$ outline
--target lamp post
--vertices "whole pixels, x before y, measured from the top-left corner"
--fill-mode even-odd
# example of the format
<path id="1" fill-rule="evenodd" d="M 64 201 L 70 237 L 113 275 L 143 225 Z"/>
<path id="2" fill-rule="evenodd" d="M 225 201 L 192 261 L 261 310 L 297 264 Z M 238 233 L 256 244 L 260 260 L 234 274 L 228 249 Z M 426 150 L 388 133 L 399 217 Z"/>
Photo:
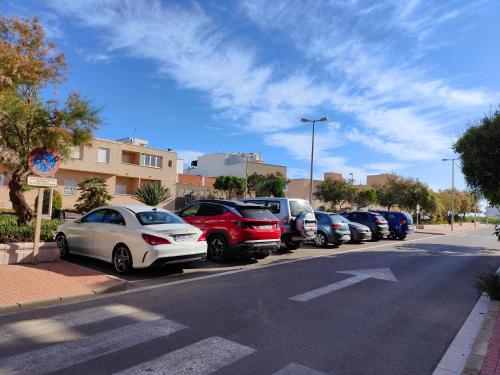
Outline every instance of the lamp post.
<path id="1" fill-rule="evenodd" d="M 307 123 L 308 122 L 312 123 L 312 140 L 311 155 L 310 176 L 309 197 L 309 201 L 312 206 L 313 184 L 313 171 L 314 155 L 314 151 L 315 129 L 315 123 L 318 122 L 327 122 L 329 121 L 328 117 L 322 117 L 322 118 L 315 120 L 310 120 L 305 118 L 301 118 L 301 122 Z"/>
<path id="2" fill-rule="evenodd" d="M 454 169 L 455 161 L 459 159 L 453 158 L 443 158 L 442 160 L 443 162 L 450 161 L 452 162 L 452 187 L 451 194 L 452 204 L 451 223 L 451 231 L 455 230 L 454 229 L 454 223 L 455 207 L 455 203 L 454 196 L 455 198 L 454 178 Z"/>

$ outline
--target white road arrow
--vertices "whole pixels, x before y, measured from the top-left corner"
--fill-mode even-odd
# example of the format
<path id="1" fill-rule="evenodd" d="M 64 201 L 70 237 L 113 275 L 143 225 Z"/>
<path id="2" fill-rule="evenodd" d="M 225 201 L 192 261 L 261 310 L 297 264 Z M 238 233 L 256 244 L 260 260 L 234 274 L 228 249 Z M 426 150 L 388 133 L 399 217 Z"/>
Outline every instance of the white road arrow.
<path id="1" fill-rule="evenodd" d="M 300 302 L 306 302 L 313 299 L 330 293 L 355 284 L 370 278 L 379 279 L 389 281 L 398 282 L 398 281 L 392 272 L 390 268 L 379 268 L 377 269 L 349 270 L 347 271 L 336 271 L 339 273 L 354 275 L 353 277 L 316 289 L 310 291 L 290 298 L 292 300 Z"/>

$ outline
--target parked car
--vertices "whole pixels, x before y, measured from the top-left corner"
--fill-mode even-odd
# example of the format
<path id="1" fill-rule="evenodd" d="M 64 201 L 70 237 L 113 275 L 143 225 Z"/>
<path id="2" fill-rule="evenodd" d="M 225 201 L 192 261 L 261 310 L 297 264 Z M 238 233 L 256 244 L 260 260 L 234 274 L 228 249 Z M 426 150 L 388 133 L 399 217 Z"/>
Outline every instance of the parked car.
<path id="1" fill-rule="evenodd" d="M 70 253 L 96 258 L 112 263 L 118 273 L 128 273 L 134 268 L 143 268 L 151 266 L 162 266 L 172 263 L 190 262 L 206 258 L 207 252 L 207 244 L 202 231 L 187 223 L 171 212 L 159 208 L 141 205 L 129 205 L 125 206 L 106 206 L 93 210 L 77 220 L 65 223 L 58 227 L 54 236 L 63 258 Z"/>
<path id="2" fill-rule="evenodd" d="M 391 211 L 373 210 L 371 212 L 379 213 L 386 219 L 389 225 L 389 230 L 390 232 L 388 237 L 392 239 L 397 239 L 404 240 L 408 234 L 412 234 L 414 232 L 414 228 L 412 216 L 408 213 L 404 212 Z"/>
<path id="3" fill-rule="evenodd" d="M 314 241 L 316 246 L 321 247 L 326 247 L 330 244 L 337 246 L 343 243 L 351 241 L 351 233 L 348 224 L 343 221 L 344 219 L 341 215 L 329 212 L 315 211 L 315 215 L 317 222 L 317 233 Z"/>
<path id="4" fill-rule="evenodd" d="M 351 221 L 345 217 L 341 215 L 339 215 L 341 219 L 344 223 L 348 224 L 350 230 L 351 236 L 351 242 L 358 243 L 364 241 L 370 241 L 372 238 L 372 233 L 369 227 L 365 225 Z"/>
<path id="5" fill-rule="evenodd" d="M 317 227 L 317 222 L 312 208 L 309 202 L 303 199 L 287 198 L 276 198 L 272 197 L 268 198 L 261 197 L 257 198 L 252 198 L 240 199 L 244 202 L 259 204 L 263 205 L 269 209 L 279 221 L 279 225 L 281 230 L 281 242 L 290 250 L 294 250 L 300 247 L 305 240 L 314 240 L 316 235 Z"/>
<path id="6" fill-rule="evenodd" d="M 355 211 L 351 212 L 343 213 L 342 216 L 346 217 L 348 220 L 365 225 L 365 226 L 369 227 L 372 233 L 372 240 L 379 240 L 389 235 L 389 226 L 385 218 L 380 214 L 374 212 Z"/>
<path id="7" fill-rule="evenodd" d="M 219 200 L 200 200 L 188 206 L 179 212 L 179 216 L 191 224 L 203 230 L 208 242 L 208 256 L 215 261 L 219 262 L 227 260 L 230 256 L 243 257 L 265 258 L 274 250 L 279 248 L 280 231 L 276 217 L 264 206 L 235 201 Z"/>

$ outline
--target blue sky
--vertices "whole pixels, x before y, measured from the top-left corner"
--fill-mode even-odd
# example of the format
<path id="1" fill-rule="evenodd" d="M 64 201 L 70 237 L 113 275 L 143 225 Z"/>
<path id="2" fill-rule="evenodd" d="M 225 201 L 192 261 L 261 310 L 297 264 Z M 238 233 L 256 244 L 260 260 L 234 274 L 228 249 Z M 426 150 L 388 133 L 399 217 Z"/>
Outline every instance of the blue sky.
<path id="1" fill-rule="evenodd" d="M 288 165 L 290 177 L 307 177 L 310 153 L 310 126 L 299 121 L 301 117 L 330 117 L 331 123 L 318 125 L 315 171 L 318 178 L 326 171 L 340 171 L 346 176 L 352 172 L 357 182 L 364 182 L 367 174 L 390 172 L 419 178 L 436 189 L 449 187 L 451 167 L 440 159 L 453 156 L 450 146 L 468 124 L 494 109 L 500 102 L 500 50 L 498 46 L 500 2 L 495 0 L 461 1 L 388 0 L 296 1 L 291 0 L 177 1 L 48 0 L 44 1 L 3 1 L 0 9 L 5 15 L 39 16 L 49 36 L 67 56 L 71 71 L 69 79 L 61 86 L 50 90 L 49 94 L 62 97 L 71 90 L 77 90 L 103 108 L 102 115 L 107 125 L 97 131 L 97 136 L 114 139 L 132 135 L 149 140 L 152 146 L 175 149 L 187 161 L 204 152 L 262 152 L 266 162 Z M 458 186 L 464 188 L 463 177 L 458 175 Z"/>

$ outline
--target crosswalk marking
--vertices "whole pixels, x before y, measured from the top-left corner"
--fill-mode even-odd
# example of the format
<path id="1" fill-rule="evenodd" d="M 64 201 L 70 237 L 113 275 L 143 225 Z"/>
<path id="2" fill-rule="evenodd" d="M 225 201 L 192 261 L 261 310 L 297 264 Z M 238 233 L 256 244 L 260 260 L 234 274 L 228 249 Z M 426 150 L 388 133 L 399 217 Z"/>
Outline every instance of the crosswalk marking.
<path id="1" fill-rule="evenodd" d="M 120 375 L 162 374 L 189 375 L 207 375 L 233 363 L 242 358 L 255 352 L 255 349 L 234 342 L 220 337 L 214 336 L 185 347 L 166 354 L 153 360 L 138 365 L 127 369 L 118 373 Z"/>
<path id="2" fill-rule="evenodd" d="M 148 312 L 131 306 L 120 304 L 112 304 L 68 313 L 61 314 L 50 318 L 29 320 L 16 322 L 3 325 L 0 329 L 0 344 L 20 338 L 28 338 L 32 341 L 43 343 L 48 343 L 57 341 L 72 340 L 78 339 L 85 336 L 81 333 L 71 328 L 97 322 L 107 319 L 120 316 L 126 316 L 131 319 L 138 321 L 146 321 L 156 319 L 161 319 L 160 315 Z M 58 331 L 58 335 L 53 334 Z"/>
<path id="3" fill-rule="evenodd" d="M 286 366 L 273 374 L 274 375 L 327 375 L 323 373 L 295 363 L 291 363 Z"/>
<path id="4" fill-rule="evenodd" d="M 130 324 L 119 328 L 106 331 L 83 339 L 54 345 L 5 358 L 0 361 L 0 374 L 28 374 L 32 375 L 43 374 L 59 370 L 128 348 L 151 340 L 169 335 L 189 327 L 164 318 L 150 321 Z"/>

